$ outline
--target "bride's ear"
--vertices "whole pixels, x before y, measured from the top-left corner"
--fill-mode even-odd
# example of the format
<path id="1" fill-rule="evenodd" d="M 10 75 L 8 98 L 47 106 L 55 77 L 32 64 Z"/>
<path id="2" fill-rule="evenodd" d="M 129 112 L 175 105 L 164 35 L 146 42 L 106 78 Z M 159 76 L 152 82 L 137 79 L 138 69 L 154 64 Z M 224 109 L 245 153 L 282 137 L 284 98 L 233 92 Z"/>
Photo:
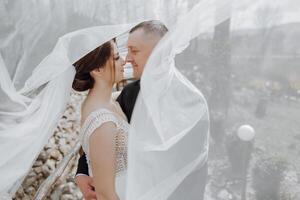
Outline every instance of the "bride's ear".
<path id="1" fill-rule="evenodd" d="M 91 76 L 97 76 L 101 77 L 102 76 L 104 72 L 104 68 L 96 68 L 90 72 Z"/>

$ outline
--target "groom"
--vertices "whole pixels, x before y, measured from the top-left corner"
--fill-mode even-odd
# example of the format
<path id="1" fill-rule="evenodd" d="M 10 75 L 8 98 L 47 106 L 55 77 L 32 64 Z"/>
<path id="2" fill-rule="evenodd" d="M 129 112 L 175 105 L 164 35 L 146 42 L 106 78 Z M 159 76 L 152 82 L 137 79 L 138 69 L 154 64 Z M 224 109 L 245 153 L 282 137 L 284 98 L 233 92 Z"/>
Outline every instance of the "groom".
<path id="1" fill-rule="evenodd" d="M 139 79 L 141 78 L 145 65 L 151 53 L 155 46 L 163 36 L 167 33 L 168 29 L 164 24 L 156 20 L 152 20 L 143 22 L 137 25 L 130 30 L 128 39 L 127 43 L 128 53 L 126 58 L 126 62 L 130 62 L 133 68 L 133 75 L 136 81 L 125 86 L 121 93 L 118 97 L 117 100 L 119 103 L 129 122 L 130 123 L 132 113 L 135 103 L 137 97 L 140 89 L 140 83 Z M 96 199 L 96 194 L 93 189 L 92 178 L 88 176 L 88 168 L 85 157 L 84 153 L 80 158 L 78 162 L 78 166 L 75 180 L 82 193 L 83 193 L 84 199 L 89 200 Z M 197 190 L 201 190 L 203 195 L 204 194 L 206 178 L 207 174 L 207 165 L 201 168 L 201 177 L 197 177 L 203 179 L 203 184 L 202 188 L 197 188 Z M 203 199 L 203 197 L 200 197 L 196 199 Z"/>

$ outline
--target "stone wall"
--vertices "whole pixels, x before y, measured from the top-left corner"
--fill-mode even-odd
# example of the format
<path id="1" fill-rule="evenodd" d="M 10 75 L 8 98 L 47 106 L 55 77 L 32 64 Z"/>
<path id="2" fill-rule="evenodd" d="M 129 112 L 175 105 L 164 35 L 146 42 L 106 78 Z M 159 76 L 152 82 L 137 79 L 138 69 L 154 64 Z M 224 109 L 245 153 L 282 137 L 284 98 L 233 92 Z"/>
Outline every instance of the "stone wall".
<path id="1" fill-rule="evenodd" d="M 42 183 L 55 169 L 64 156 L 69 152 L 71 148 L 75 146 L 77 140 L 80 127 L 79 121 L 80 119 L 80 106 L 86 94 L 72 93 L 71 97 L 66 110 L 59 122 L 57 127 L 53 135 L 39 155 L 32 168 L 23 182 L 14 199 L 17 200 L 27 200 L 33 199 L 34 196 L 39 187 Z M 77 161 L 79 157 L 79 155 L 72 159 L 62 175 L 50 190 L 46 199 L 51 200 L 73 200 L 82 199 L 82 195 L 74 182 L 74 177 L 77 167 Z"/>

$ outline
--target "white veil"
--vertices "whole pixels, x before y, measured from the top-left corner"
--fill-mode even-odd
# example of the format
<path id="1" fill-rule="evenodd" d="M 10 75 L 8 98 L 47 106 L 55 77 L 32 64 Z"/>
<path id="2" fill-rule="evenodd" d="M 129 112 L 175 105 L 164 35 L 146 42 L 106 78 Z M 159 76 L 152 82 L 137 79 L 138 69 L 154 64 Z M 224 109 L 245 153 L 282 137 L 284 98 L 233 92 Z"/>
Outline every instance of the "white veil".
<path id="1" fill-rule="evenodd" d="M 179 72 L 175 65 L 175 56 L 183 52 L 191 40 L 200 35 L 212 31 L 215 25 L 227 19 L 230 6 L 229 1 L 223 1 L 222 4 L 216 4 L 211 1 L 201 1 L 188 13 L 179 19 L 177 23 L 165 37 L 160 42 L 151 55 L 146 65 L 141 81 L 141 90 L 134 108 L 129 139 L 127 199 L 146 200 L 157 200 L 170 199 L 179 200 L 184 198 L 193 199 L 198 199 L 203 191 L 200 190 L 201 186 L 205 180 L 197 179 L 197 173 L 201 173 L 200 168 L 204 166 L 208 156 L 209 122 L 209 117 L 207 103 L 201 92 Z M 216 9 L 222 18 L 215 18 Z"/>
<path id="2" fill-rule="evenodd" d="M 232 49 L 232 59 L 237 62 L 246 62 L 235 57 L 251 56 L 251 49 L 247 45 L 252 42 L 252 30 L 268 29 L 272 26 L 288 23 L 287 19 L 267 18 L 266 22 L 272 21 L 272 24 L 262 23 L 259 28 L 248 19 L 253 17 L 253 10 L 262 5 L 264 1 L 219 1 L 201 0 L 195 4 L 190 1 L 178 0 L 175 4 L 181 4 L 187 9 L 183 11 L 166 6 L 165 0 L 159 3 L 154 0 L 146 3 L 142 1 L 129 1 L 128 7 L 132 9 L 128 19 L 123 18 L 122 11 L 118 12 L 119 16 L 110 16 L 101 24 L 114 24 L 152 18 L 160 19 L 168 26 L 169 31 L 156 47 L 148 61 L 140 83 L 141 89 L 133 112 L 128 147 L 128 162 L 127 199 L 134 200 L 177 200 L 185 199 L 185 193 L 197 200 L 198 186 L 204 181 L 196 178 L 199 170 L 207 160 L 208 154 L 209 127 L 210 123 L 207 103 L 199 89 L 180 72 L 191 77 L 195 76 L 203 78 L 197 82 L 207 97 L 212 88 L 206 88 L 206 80 L 212 78 L 215 84 L 225 83 L 230 75 L 219 73 L 223 76 L 213 76 L 226 65 L 226 56 L 231 50 L 226 48 L 229 37 L 224 39 L 221 34 L 227 37 L 230 31 L 239 39 L 239 34 L 243 36 L 239 45 L 244 48 Z M 130 29 L 135 24 L 101 26 L 88 28 L 66 34 L 66 30 L 51 33 L 65 35 L 59 38 L 55 46 L 46 48 L 38 40 L 45 39 L 44 33 L 55 28 L 55 24 L 45 23 L 48 27 L 41 23 L 43 28 L 39 30 L 31 26 L 27 27 L 24 21 L 19 22 L 16 29 L 1 43 L 0 70 L 0 195 L 13 196 L 37 156 L 51 135 L 69 99 L 74 75 L 73 63 L 88 52 L 110 39 Z M 50 10 L 44 10 L 48 1 L 39 4 L 38 11 L 49 22 L 51 17 L 58 16 L 55 20 L 59 22 L 60 17 L 66 13 L 59 9 L 71 3 L 69 9 L 81 13 L 83 17 L 99 17 L 98 9 L 104 12 L 106 8 L 115 9 L 114 4 L 119 4 L 118 0 L 105 4 L 105 1 L 89 1 L 91 4 L 80 1 L 71 2 L 67 0 L 60 3 L 55 2 L 58 12 L 52 15 Z M 29 29 L 38 34 L 34 37 L 27 37 L 24 46 L 29 49 L 18 62 L 11 55 L 15 48 L 22 48 L 16 44 L 10 49 L 9 43 L 17 39 L 16 35 Z M 268 63 L 275 64 L 271 56 L 268 42 L 264 41 L 261 44 L 263 53 L 261 63 L 263 70 L 267 70 Z M 216 32 L 216 26 L 232 20 L 228 32 Z M 216 105 L 223 104 L 228 98 L 220 87 Z M 207 66 L 212 69 L 211 77 L 204 77 L 203 66 Z M 295 3 L 291 1 L 277 4 L 283 7 L 291 9 Z M 212 63 L 206 63 L 211 53 L 215 56 Z M 0 3 L 0 11 L 5 10 L 2 5 L 9 4 L 7 0 Z M 38 50 L 42 51 L 39 59 L 33 56 Z M 186 67 L 185 62 L 194 65 L 192 69 Z M 291 46 L 287 38 L 282 45 Z M 18 11 L 28 2 L 22 1 Z M 196 50 L 189 53 L 191 45 Z M 240 49 L 245 50 L 245 56 L 241 54 Z M 155 11 L 151 14 L 146 6 Z M 294 50 L 299 52 L 299 47 L 295 45 Z M 18 14 L 14 14 L 14 19 L 19 19 Z M 282 12 L 292 18 L 286 10 Z M 263 32 L 265 38 L 272 37 Z M 30 22 L 32 15 L 25 18 Z M 210 42 L 216 34 L 216 41 Z M 62 26 L 71 21 L 65 20 Z M 194 69 L 194 74 L 187 74 Z M 88 26 L 82 25 L 78 28 L 83 28 Z M 242 30 L 235 34 L 236 29 Z"/>
<path id="3" fill-rule="evenodd" d="M 88 28 L 67 34 L 60 38 L 52 51 L 35 69 L 32 74 L 27 80 L 23 88 L 17 91 L 12 86 L 3 62 L 0 69 L 5 73 L 1 73 L 1 84 L 2 90 L 11 100 L 8 102 L 15 102 L 24 107 L 20 110 L 14 110 L 12 105 L 8 106 L 13 110 L 5 111 L 1 111 L 1 122 L 0 139 L 1 149 L 0 154 L 1 158 L 0 165 L 1 179 L 0 183 L 1 195 L 14 194 L 20 185 L 23 179 L 41 150 L 46 143 L 53 132 L 66 107 L 66 105 L 70 98 L 71 90 L 71 86 L 75 75 L 75 71 L 72 64 L 87 53 L 103 43 L 129 30 L 134 25 L 130 24 L 123 25 L 114 25 Z M 4 96 L 1 95 L 1 101 L 5 101 Z"/>
<path id="4" fill-rule="evenodd" d="M 204 32 L 212 29 L 215 23 L 214 19 L 207 24 L 206 19 L 212 17 L 216 4 L 203 1 L 178 22 L 157 46 L 146 67 L 145 74 L 141 80 L 141 90 L 133 116 L 129 143 L 128 184 L 127 199 L 153 199 L 153 194 L 157 195 L 156 199 L 166 199 L 183 180 L 190 173 L 198 166 L 201 167 L 207 158 L 208 146 L 208 111 L 206 102 L 201 93 L 175 68 L 174 62 L 175 55 L 183 51 L 191 39 Z M 70 33 L 60 38 L 52 51 L 35 69 L 32 74 L 26 81 L 23 88 L 18 91 L 2 90 L 14 101 L 20 103 L 24 108 L 16 112 L 1 112 L 1 117 L 6 120 L 2 124 L 1 137 L 1 181 L 1 192 L 13 194 L 36 157 L 51 135 L 59 118 L 62 114 L 70 95 L 71 86 L 74 75 L 73 63 L 88 52 L 100 44 L 120 34 L 134 25 L 117 25 L 89 28 Z M 193 17 L 206 6 L 207 11 L 196 18 Z M 150 168 L 152 170 L 151 177 L 143 177 Z M 189 18 L 194 18 L 189 25 L 183 22 Z M 194 25 L 199 23 L 203 23 L 203 27 Z M 176 41 L 178 35 L 185 35 Z M 15 145 L 14 149 L 8 148 Z"/>

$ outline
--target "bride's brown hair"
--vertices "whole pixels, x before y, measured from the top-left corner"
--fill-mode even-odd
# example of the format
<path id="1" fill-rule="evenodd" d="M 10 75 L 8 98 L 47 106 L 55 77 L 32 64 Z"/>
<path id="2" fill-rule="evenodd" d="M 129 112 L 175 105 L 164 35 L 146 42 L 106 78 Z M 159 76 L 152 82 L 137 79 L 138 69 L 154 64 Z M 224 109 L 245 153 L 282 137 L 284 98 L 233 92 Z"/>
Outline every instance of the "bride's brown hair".
<path id="1" fill-rule="evenodd" d="M 93 88 L 95 82 L 93 78 L 90 74 L 90 72 L 97 68 L 103 68 L 107 62 L 113 55 L 113 49 L 112 42 L 108 41 L 87 54 L 73 64 L 75 68 L 76 72 L 75 77 L 72 84 L 72 88 L 77 91 L 85 91 L 89 89 Z M 114 59 L 112 59 L 113 61 L 112 70 L 112 77 L 116 76 L 115 75 L 114 63 Z M 111 41 L 115 42 L 115 38 Z"/>

